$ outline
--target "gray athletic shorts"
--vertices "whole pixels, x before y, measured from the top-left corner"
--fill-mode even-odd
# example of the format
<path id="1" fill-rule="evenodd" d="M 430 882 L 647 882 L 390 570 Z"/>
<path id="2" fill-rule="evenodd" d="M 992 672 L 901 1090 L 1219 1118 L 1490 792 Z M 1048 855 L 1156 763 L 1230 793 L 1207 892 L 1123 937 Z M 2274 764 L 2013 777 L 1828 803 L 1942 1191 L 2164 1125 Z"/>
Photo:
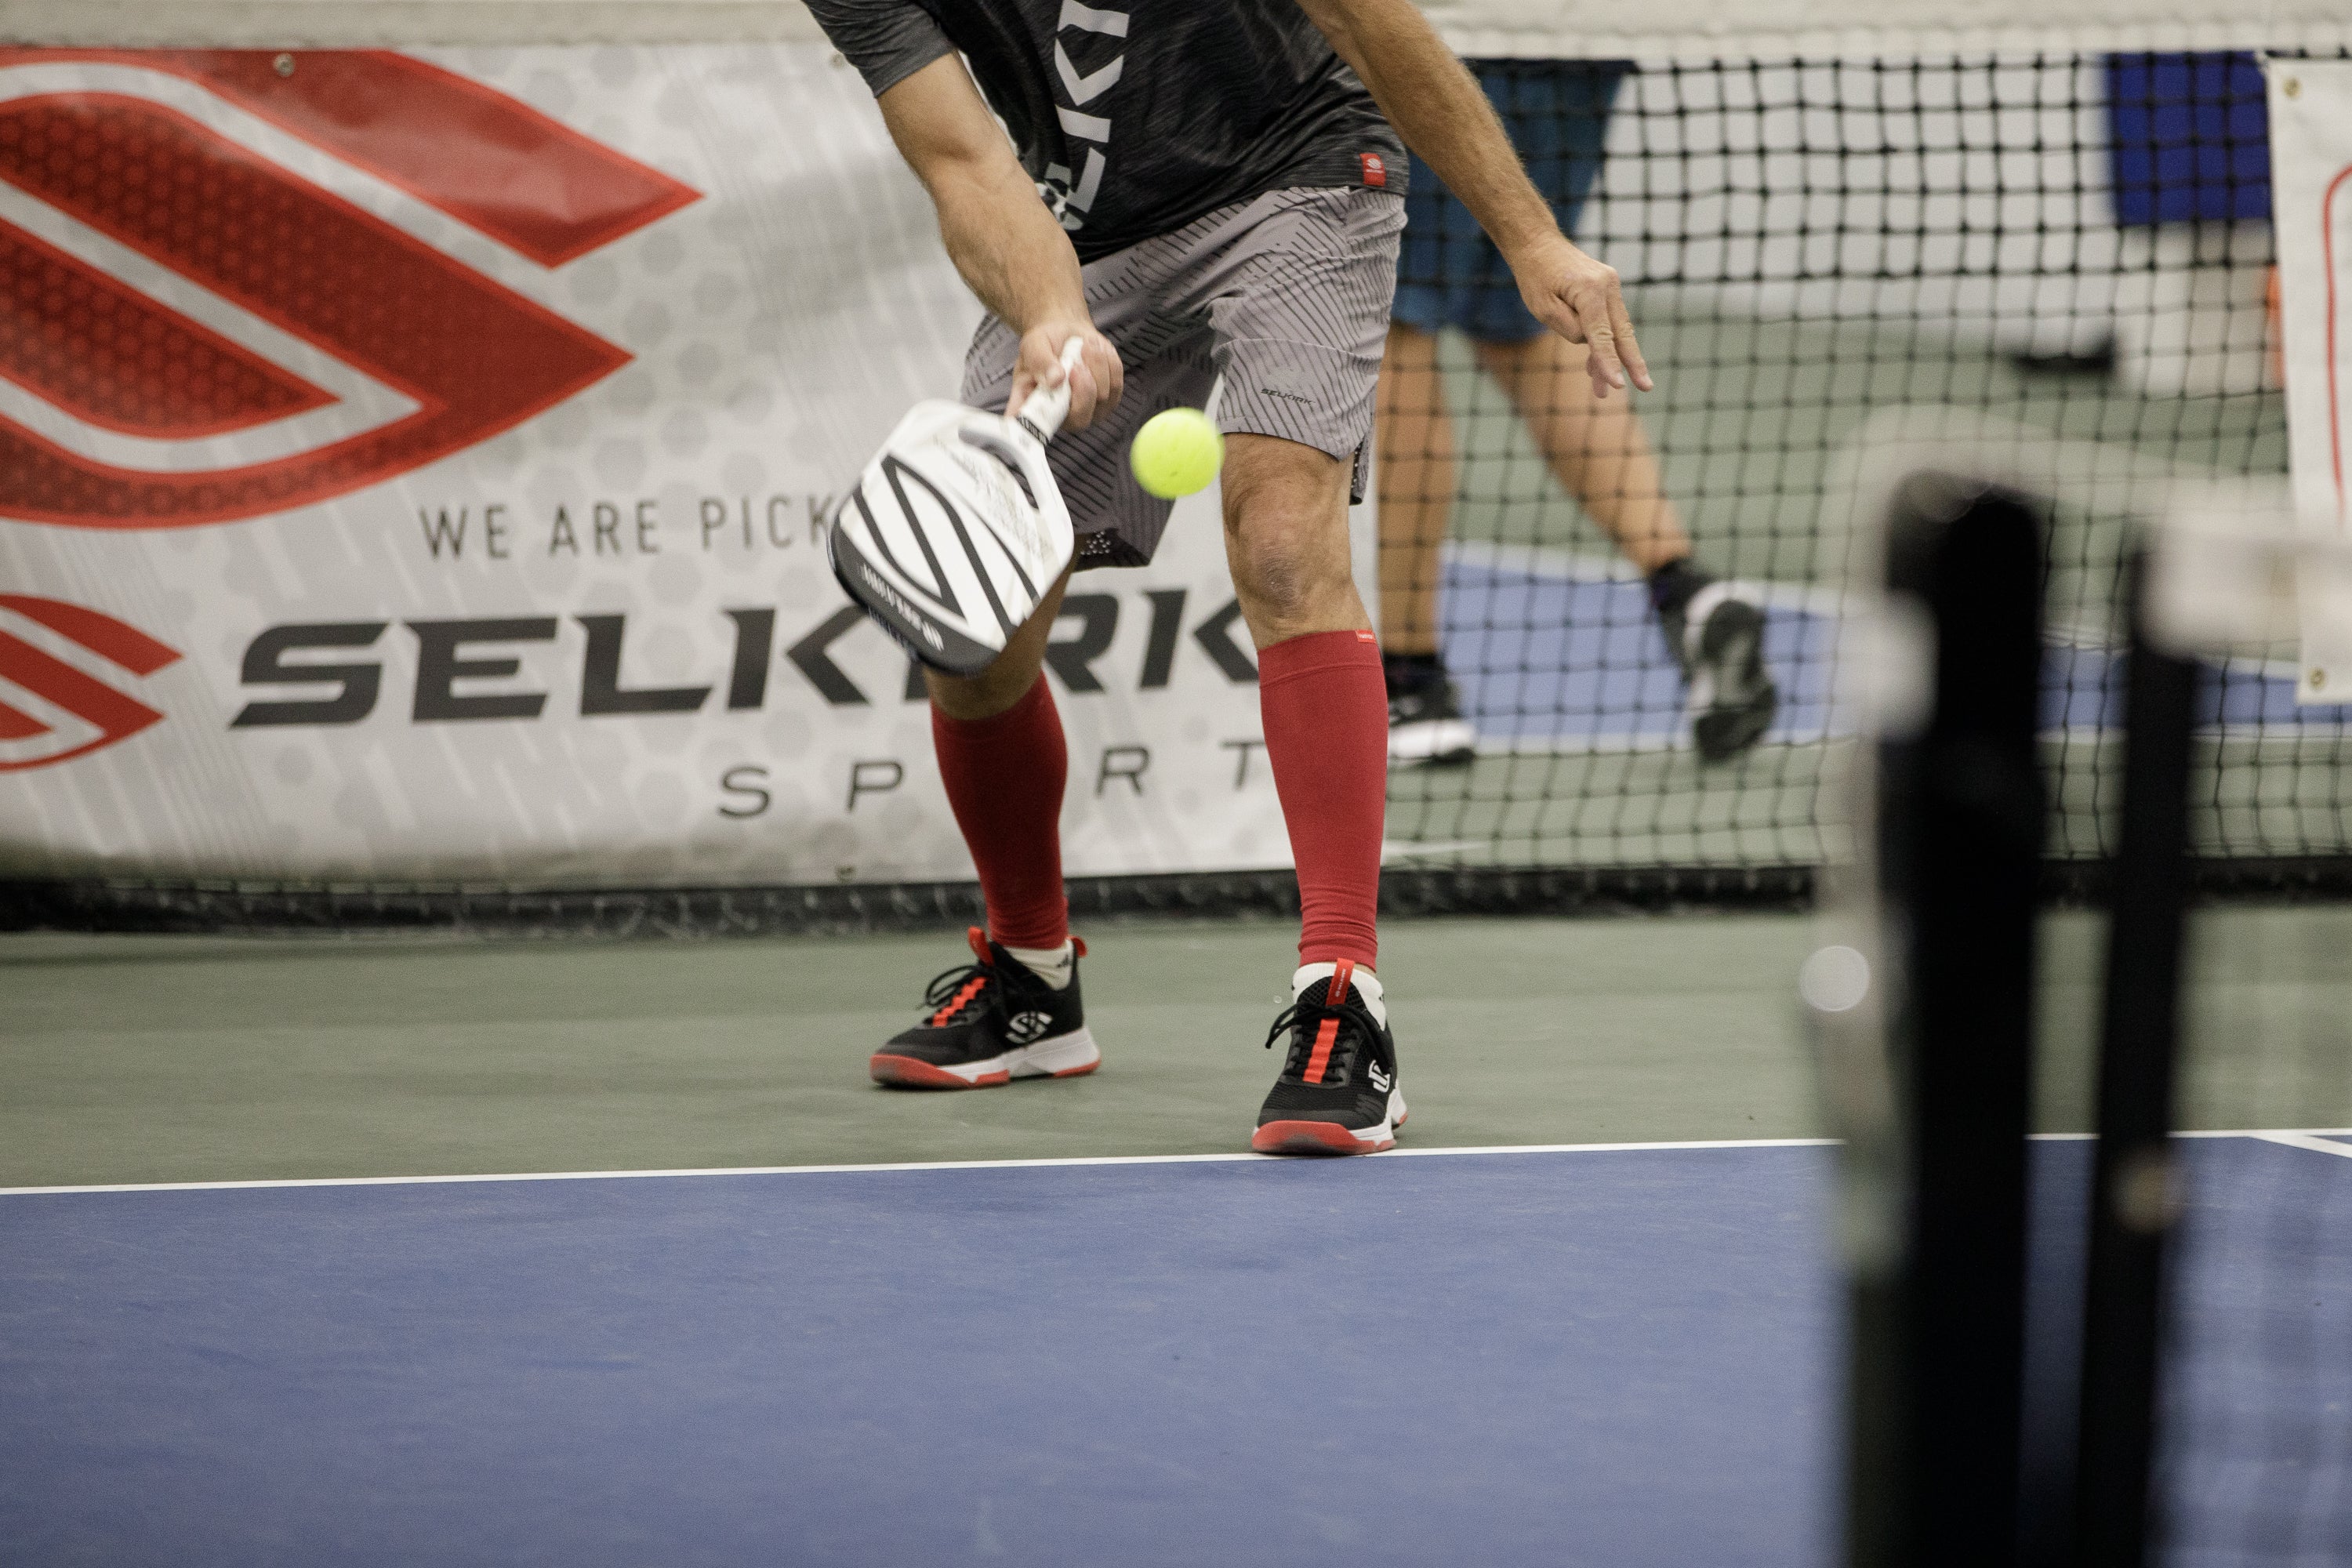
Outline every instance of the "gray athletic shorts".
<path id="1" fill-rule="evenodd" d="M 1118 350 L 1124 368 L 1124 396 L 1111 416 L 1053 439 L 1048 455 L 1079 536 L 1078 568 L 1147 564 L 1166 525 L 1171 504 L 1143 492 L 1129 468 L 1129 446 L 1144 421 L 1171 406 L 1203 406 L 1219 373 L 1226 378 L 1217 420 L 1223 431 L 1281 437 L 1356 462 L 1359 496 L 1405 212 L 1400 195 L 1360 188 L 1279 190 L 1209 214 L 1181 229 L 1139 243 L 1085 266 L 1082 276 L 1093 322 Z M 1013 331 L 992 316 L 984 321 L 968 353 L 961 396 L 967 404 L 1001 411 L 1009 397 L 1018 347 Z"/>

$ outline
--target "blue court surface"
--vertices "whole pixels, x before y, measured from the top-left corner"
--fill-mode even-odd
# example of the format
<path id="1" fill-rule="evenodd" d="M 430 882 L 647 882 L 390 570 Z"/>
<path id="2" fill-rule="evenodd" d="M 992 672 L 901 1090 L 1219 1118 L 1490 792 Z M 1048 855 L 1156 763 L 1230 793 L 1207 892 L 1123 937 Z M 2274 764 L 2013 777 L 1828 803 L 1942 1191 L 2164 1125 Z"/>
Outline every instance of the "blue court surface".
<path id="1" fill-rule="evenodd" d="M 1833 1152 L 1814 1142 L 1437 1152 L 1329 1163 L 1234 1158 L 19 1193 L 0 1196 L 0 1562 L 28 1563 L 1333 1563 L 1823 1564 L 1833 1555 L 1838 1289 L 1828 1227 Z M 2297 1401 L 2226 1360 L 2248 1332 L 2327 1329 L 2352 1295 L 2352 1157 L 2243 1137 L 2190 1142 L 2191 1249 L 2190 1366 L 2230 1372 L 2229 1398 Z M 2251 1325 L 2246 1291 L 2284 1291 Z"/>
<path id="2" fill-rule="evenodd" d="M 1462 694 L 1464 710 L 1486 745 L 1607 750 L 1665 746 L 1682 742 L 1687 729 L 1682 679 L 1650 608 L 1645 586 L 1611 562 L 1528 552 L 1532 565 L 1511 565 L 1512 550 L 1496 547 L 1489 559 L 1449 556 L 1440 600 L 1445 658 Z M 1781 743 L 1816 742 L 1856 731 L 1851 716 L 1836 710 L 1832 691 L 1836 626 L 1829 594 L 1784 588 L 1765 591 L 1764 658 L 1780 690 L 1780 708 L 1767 740 Z M 2333 726 L 2343 722 L 2342 706 L 2297 706 L 2294 670 L 2239 662 L 2207 682 L 2199 721 L 2208 728 L 2292 732 L 2296 725 Z M 2123 689 L 2120 658 L 2104 647 L 2058 645 L 2045 652 L 2042 721 L 2045 731 L 2119 731 Z"/>

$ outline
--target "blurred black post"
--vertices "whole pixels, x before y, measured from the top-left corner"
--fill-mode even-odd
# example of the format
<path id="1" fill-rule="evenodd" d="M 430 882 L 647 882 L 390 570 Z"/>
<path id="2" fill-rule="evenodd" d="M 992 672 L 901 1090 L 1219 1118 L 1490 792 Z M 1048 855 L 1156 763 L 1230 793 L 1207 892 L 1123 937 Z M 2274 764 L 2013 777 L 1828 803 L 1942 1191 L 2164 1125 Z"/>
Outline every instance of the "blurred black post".
<path id="1" fill-rule="evenodd" d="M 2153 645 L 2140 606 L 2145 560 L 2131 563 L 2132 634 L 2124 715 L 2126 733 L 2119 837 L 2115 862 L 2098 1082 L 2097 1141 L 2085 1295 L 2077 1462 L 2076 1562 L 2084 1568 L 2137 1568 L 2148 1560 L 2150 1491 L 2159 1341 L 2163 1243 L 2176 1210 L 2177 1179 L 2168 1145 L 2179 1030 L 2180 969 L 2188 883 L 2187 818 L 2198 665 Z"/>
<path id="2" fill-rule="evenodd" d="M 1886 1026 L 1901 1148 L 1896 1162 L 1908 1199 L 1899 1263 L 1885 1276 L 1856 1282 L 1848 1563 L 1906 1568 L 1979 1568 L 2014 1562 L 2017 1551 L 2035 926 L 2046 801 L 2037 738 L 2042 637 L 2043 531 L 2039 514 L 2022 497 L 1930 472 L 1901 486 L 1887 533 L 1886 586 L 1892 616 L 1932 629 L 1931 699 L 1916 724 L 1891 724 L 1879 747 L 1875 855 L 1890 953 L 1900 964 Z"/>

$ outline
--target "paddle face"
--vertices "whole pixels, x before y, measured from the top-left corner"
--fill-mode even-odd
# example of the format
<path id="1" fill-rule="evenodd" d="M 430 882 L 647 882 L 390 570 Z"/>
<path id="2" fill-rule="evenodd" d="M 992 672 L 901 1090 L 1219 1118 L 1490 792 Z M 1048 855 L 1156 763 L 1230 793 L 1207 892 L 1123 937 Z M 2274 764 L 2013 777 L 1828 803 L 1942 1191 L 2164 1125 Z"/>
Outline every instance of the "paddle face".
<path id="1" fill-rule="evenodd" d="M 956 403 L 934 400 L 919 403 L 906 415 L 834 513 L 827 539 L 835 574 L 850 595 L 921 662 L 949 674 L 973 676 L 993 662 L 1070 561 L 1074 549 L 1072 523 L 1047 465 L 1043 441 L 1022 424 Z"/>

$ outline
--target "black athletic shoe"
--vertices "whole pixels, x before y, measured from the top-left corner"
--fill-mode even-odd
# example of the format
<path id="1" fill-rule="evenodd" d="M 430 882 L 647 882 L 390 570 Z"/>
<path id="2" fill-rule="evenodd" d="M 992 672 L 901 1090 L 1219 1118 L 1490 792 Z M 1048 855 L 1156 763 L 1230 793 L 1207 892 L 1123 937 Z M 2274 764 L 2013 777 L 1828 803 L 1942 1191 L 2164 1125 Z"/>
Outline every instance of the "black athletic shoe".
<path id="1" fill-rule="evenodd" d="M 1452 765 L 1470 763 L 1475 756 L 1476 730 L 1462 716 L 1458 690 L 1439 661 L 1393 658 L 1385 662 L 1389 704 L 1389 758 L 1391 765 Z"/>
<path id="2" fill-rule="evenodd" d="M 1738 584 L 1714 581 L 1699 590 L 1681 610 L 1663 612 L 1660 618 L 1668 644 L 1685 674 L 1695 742 L 1703 759 L 1712 762 L 1727 761 L 1754 745 L 1769 729 L 1777 712 L 1778 690 L 1761 659 L 1765 616 L 1759 605 Z"/>
<path id="3" fill-rule="evenodd" d="M 1076 962 L 1087 952 L 1083 942 L 1075 942 L 1072 980 L 1060 991 L 1047 985 L 977 926 L 967 933 L 977 962 L 942 973 L 927 989 L 925 1021 L 896 1037 L 869 1060 L 870 1074 L 877 1082 L 906 1088 L 961 1089 L 1002 1085 L 1015 1078 L 1066 1078 L 1092 1073 L 1099 1064 L 1100 1052 L 1085 1023 Z"/>
<path id="4" fill-rule="evenodd" d="M 1294 1005 L 1276 1017 L 1265 1043 L 1269 1047 L 1287 1031 L 1290 1042 L 1285 1067 L 1262 1108 L 1251 1147 L 1264 1153 L 1352 1154 L 1389 1150 L 1408 1112 L 1397 1079 L 1397 1059 L 1378 979 L 1350 963 L 1309 965 L 1294 975 Z"/>

